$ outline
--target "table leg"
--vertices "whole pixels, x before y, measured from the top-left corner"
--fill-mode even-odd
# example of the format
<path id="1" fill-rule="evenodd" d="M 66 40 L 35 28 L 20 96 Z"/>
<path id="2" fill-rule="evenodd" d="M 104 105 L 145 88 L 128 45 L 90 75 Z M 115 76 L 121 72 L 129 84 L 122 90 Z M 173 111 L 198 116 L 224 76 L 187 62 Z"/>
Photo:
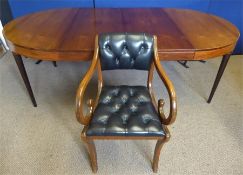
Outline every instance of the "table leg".
<path id="1" fill-rule="evenodd" d="M 207 102 L 210 103 L 212 99 L 217 87 L 222 76 L 226 67 L 228 62 L 231 55 L 232 54 L 226 54 L 228 55 L 224 55 L 221 62 L 217 75 L 212 88 L 210 95 Z"/>
<path id="2" fill-rule="evenodd" d="M 52 61 L 52 62 L 55 68 L 56 66 L 57 68 L 57 64 L 56 61 Z"/>
<path id="3" fill-rule="evenodd" d="M 14 57 L 19 70 L 24 82 L 27 89 L 33 105 L 35 107 L 37 107 L 37 105 L 32 89 L 27 75 L 24 65 L 22 58 L 20 55 L 13 53 L 13 55 Z"/>
<path id="4" fill-rule="evenodd" d="M 42 60 L 38 60 L 35 64 L 38 64 L 42 62 Z"/>
<path id="5" fill-rule="evenodd" d="M 187 65 L 188 60 L 187 62 L 186 60 L 184 61 L 180 61 L 182 60 L 178 61 L 183 67 L 188 68 L 190 67 Z"/>

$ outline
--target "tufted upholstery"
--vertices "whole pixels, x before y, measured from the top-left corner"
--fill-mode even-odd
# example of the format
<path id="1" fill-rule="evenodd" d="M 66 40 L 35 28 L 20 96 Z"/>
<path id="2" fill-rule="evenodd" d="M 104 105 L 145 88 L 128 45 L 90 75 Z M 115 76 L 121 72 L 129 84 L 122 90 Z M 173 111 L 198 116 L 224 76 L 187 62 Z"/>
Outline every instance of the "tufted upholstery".
<path id="1" fill-rule="evenodd" d="M 102 70 L 123 69 L 129 69 L 148 70 L 150 66 L 152 60 L 153 52 L 153 36 L 142 33 L 135 33 L 131 34 L 127 33 L 110 33 L 108 34 L 103 34 L 99 35 L 99 39 L 100 57 Z"/>
<path id="2" fill-rule="evenodd" d="M 156 111 L 151 101 L 151 98 L 149 93 L 147 87 L 141 86 L 105 86 L 102 90 L 97 107 L 96 108 L 93 115 L 89 126 L 87 132 L 86 131 L 87 136 L 164 136 L 165 134 L 161 124 L 160 120 Z"/>

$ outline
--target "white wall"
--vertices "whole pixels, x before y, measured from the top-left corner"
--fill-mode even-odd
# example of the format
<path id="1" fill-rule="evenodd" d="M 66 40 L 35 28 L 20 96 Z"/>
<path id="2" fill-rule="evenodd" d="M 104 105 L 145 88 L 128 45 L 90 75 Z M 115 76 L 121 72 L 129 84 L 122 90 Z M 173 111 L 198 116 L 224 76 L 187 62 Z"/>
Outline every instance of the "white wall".
<path id="1" fill-rule="evenodd" d="M 8 48 L 6 44 L 5 40 L 2 33 L 3 27 L 1 21 L 0 22 L 0 36 L 1 40 L 5 43 L 4 44 L 8 50 Z"/>

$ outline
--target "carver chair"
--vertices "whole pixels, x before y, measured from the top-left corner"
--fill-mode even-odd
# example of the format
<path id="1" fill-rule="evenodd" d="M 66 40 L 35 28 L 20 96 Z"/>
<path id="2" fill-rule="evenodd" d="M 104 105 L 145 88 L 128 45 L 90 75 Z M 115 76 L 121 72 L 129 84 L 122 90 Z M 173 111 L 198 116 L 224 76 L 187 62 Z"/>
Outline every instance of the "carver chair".
<path id="1" fill-rule="evenodd" d="M 157 41 L 156 36 L 152 36 L 144 33 L 108 33 L 106 34 L 96 35 L 94 55 L 89 69 L 81 82 L 76 95 L 76 115 L 77 119 L 84 127 L 80 137 L 87 145 L 91 161 L 92 172 L 97 172 L 97 158 L 94 140 L 101 139 L 149 139 L 158 140 L 155 148 L 152 168 L 154 172 L 157 172 L 160 153 L 163 144 L 169 140 L 170 136 L 167 126 L 173 123 L 176 119 L 177 107 L 175 90 L 172 84 L 160 63 L 157 51 Z M 103 84 L 102 71 L 111 70 L 115 69 L 130 69 L 143 70 L 148 72 L 147 86 L 129 86 L 125 85 L 115 86 L 106 86 Z M 152 87 L 152 82 L 154 69 L 156 69 L 169 94 L 170 110 L 168 117 L 165 117 L 163 110 L 164 104 L 164 100 L 160 99 L 157 104 L 154 97 Z M 96 98 L 87 100 L 88 114 L 84 115 L 83 109 L 84 101 L 83 103 L 86 88 L 92 76 L 97 69 L 98 75 L 98 90 Z"/>

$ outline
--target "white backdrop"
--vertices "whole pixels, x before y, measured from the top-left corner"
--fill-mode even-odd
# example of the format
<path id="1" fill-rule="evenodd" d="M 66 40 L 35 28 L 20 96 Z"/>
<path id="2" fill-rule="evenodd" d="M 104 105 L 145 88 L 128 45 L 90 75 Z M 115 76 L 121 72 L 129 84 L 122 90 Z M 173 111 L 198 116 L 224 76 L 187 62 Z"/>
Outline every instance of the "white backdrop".
<path id="1" fill-rule="evenodd" d="M 3 44 L 6 46 L 7 50 L 8 48 L 5 41 L 2 33 L 3 27 L 1 21 L 0 22 L 0 36 L 1 40 L 5 43 Z"/>

